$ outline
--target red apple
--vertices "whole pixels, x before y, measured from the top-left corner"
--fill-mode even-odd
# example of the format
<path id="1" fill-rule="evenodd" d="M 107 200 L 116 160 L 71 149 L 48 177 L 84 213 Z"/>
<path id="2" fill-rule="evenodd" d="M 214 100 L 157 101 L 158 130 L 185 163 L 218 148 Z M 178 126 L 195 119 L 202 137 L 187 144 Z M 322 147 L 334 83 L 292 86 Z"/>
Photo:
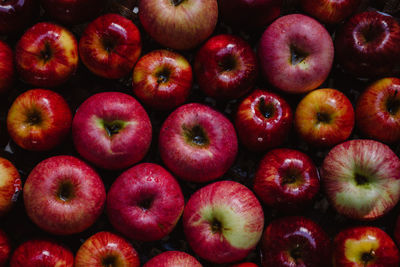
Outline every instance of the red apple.
<path id="1" fill-rule="evenodd" d="M 34 89 L 25 92 L 17 97 L 8 111 L 7 122 L 7 127 L 9 134 L 14 141 L 21 147 L 28 150 L 37 151 L 51 150 L 62 142 L 69 133 L 71 127 L 72 117 L 71 111 L 67 103 L 62 96 L 50 90 L 38 89 Z"/>
<path id="2" fill-rule="evenodd" d="M 102 168 L 109 169 L 120 169 L 128 167 L 142 160 L 149 148 L 152 136 L 152 128 L 150 120 L 146 112 L 139 102 L 132 97 L 126 94 L 117 92 L 105 92 L 93 95 L 81 104 L 73 120 L 72 127 L 72 131 L 75 148 L 82 157 Z"/>
<path id="3" fill-rule="evenodd" d="M 40 87 L 53 87 L 58 86 L 67 81 L 76 71 L 78 64 L 78 55 L 77 42 L 72 33 L 65 28 L 55 24 L 49 23 L 38 23 L 27 30 L 18 42 L 16 46 L 16 65 L 19 76 L 23 81 L 32 85 Z"/>
<path id="4" fill-rule="evenodd" d="M 237 36 L 225 34 L 221 34 L 210 38 L 200 49 L 197 53 L 195 60 L 194 69 L 197 81 L 200 88 L 207 95 L 222 100 L 233 99 L 241 97 L 251 90 L 255 83 L 258 74 L 257 59 L 250 45 L 244 40 Z"/>
<path id="5" fill-rule="evenodd" d="M 94 223 L 102 212 L 106 196 L 105 189 L 102 180 L 94 170 L 88 165 L 82 161 L 72 156 L 54 156 L 39 163 L 30 173 L 24 185 L 23 192 L 25 206 L 27 214 L 34 223 L 44 230 L 53 234 L 62 235 L 72 234 L 82 232 Z"/>
<path id="6" fill-rule="evenodd" d="M 0 217 L 4 216 L 12 207 L 13 204 L 16 200 L 17 194 L 22 190 L 20 176 L 18 171 L 10 161 L 4 158 L 0 157 Z"/>
<path id="7" fill-rule="evenodd" d="M 242 101 L 237 111 L 235 121 L 235 127 L 237 131 L 240 142 L 248 149 L 254 151 L 264 151 L 274 147 L 280 146 L 285 142 L 292 127 L 293 118 L 291 108 L 285 99 L 276 94 L 269 91 L 260 90 L 256 90 Z"/>
<path id="8" fill-rule="evenodd" d="M 154 257 L 146 263 L 143 267 L 202 267 L 202 265 L 192 256 L 184 252 L 178 251 L 169 251 L 162 253 Z"/>
<path id="9" fill-rule="evenodd" d="M 342 231 L 335 237 L 333 255 L 333 267 L 355 267 L 359 266 L 368 267 L 398 267 L 400 262 L 400 257 L 398 249 L 392 239 L 383 231 L 376 227 L 364 226 L 360 226 L 347 229 Z"/>
<path id="10" fill-rule="evenodd" d="M 258 265 L 254 263 L 246 262 L 247 263 L 243 263 L 232 265 L 232 267 L 258 267 Z"/>
<path id="11" fill-rule="evenodd" d="M 155 40 L 162 45 L 173 49 L 184 50 L 192 49 L 208 38 L 213 32 L 218 20 L 218 7 L 217 0 L 192 0 L 188 1 L 184 0 L 139 0 L 139 18 L 146 32 Z"/>
<path id="12" fill-rule="evenodd" d="M 324 147 L 329 147 L 342 142 L 349 138 L 354 127 L 354 112 L 352 104 L 348 98 L 338 90 L 326 88 L 324 89 L 319 89 L 309 93 L 301 100 L 296 109 L 294 122 L 296 130 L 300 137 L 310 145 Z"/>
<path id="13" fill-rule="evenodd" d="M 300 266 L 315 267 L 330 266 L 331 258 L 331 243 L 328 236 L 320 226 L 311 220 L 304 217 L 284 217 L 273 221 L 269 224 L 264 233 L 262 243 L 262 263 L 264 267 L 277 266 Z"/>
<path id="14" fill-rule="evenodd" d="M 264 32 L 261 38 L 258 52 L 261 67 L 265 78 L 274 86 L 288 93 L 304 93 L 313 90 L 322 84 L 326 79 L 331 69 L 334 56 L 334 49 L 331 37 L 326 29 L 317 21 L 307 16 L 299 14 L 292 14 L 281 17 L 271 24 Z"/>
<path id="15" fill-rule="evenodd" d="M 200 189 L 191 196 L 184 210 L 183 221 L 184 231 L 189 244 L 196 254 L 205 259 L 214 263 L 228 263 L 238 261 L 244 259 L 252 249 L 254 249 L 261 237 L 264 225 L 264 216 L 262 207 L 254 194 L 248 188 L 241 184 L 233 181 L 219 181 L 206 186 Z"/>
<path id="16" fill-rule="evenodd" d="M 180 178 L 188 181 L 197 182 L 207 182 L 221 177 L 232 165 L 236 157 L 238 149 L 237 138 L 233 125 L 224 115 L 213 109 L 202 104 L 190 103 L 180 107 L 170 114 L 162 126 L 159 137 L 159 149 L 161 157 L 165 165 L 175 174 Z"/>
<path id="17" fill-rule="evenodd" d="M 15 75 L 14 72 L 14 59 L 13 52 L 9 46 L 4 42 L 0 40 L 0 93 L 4 93 L 9 90 L 10 90 L 13 84 Z"/>
<path id="18" fill-rule="evenodd" d="M 107 214 L 110 221 L 114 228 L 125 235 L 134 240 L 149 241 L 153 241 L 161 239 L 172 231 L 179 219 L 183 211 L 184 205 L 184 199 L 179 184 L 172 175 L 159 165 L 148 163 L 144 163 L 133 167 L 121 174 L 113 184 L 107 195 Z"/>
<path id="19" fill-rule="evenodd" d="M 6 266 L 6 264 L 10 255 L 11 250 L 11 246 L 8 238 L 4 231 L 0 229 L 0 265 L 1 267 Z"/>
<path id="20" fill-rule="evenodd" d="M 79 42 L 79 53 L 82 61 L 90 71 L 99 76 L 110 79 L 118 79 L 123 77 L 130 73 L 141 53 L 141 39 L 139 30 L 132 21 L 117 14 L 107 14 L 99 17 L 88 25 Z"/>
<path id="21" fill-rule="evenodd" d="M 394 239 L 399 247 L 400 243 L 400 216 L 398 216 L 396 222 L 394 232 Z"/>
<path id="22" fill-rule="evenodd" d="M 360 4 L 361 0 L 301 0 L 301 5 L 303 10 L 310 15 L 315 18 L 324 23 L 331 24 L 336 24 L 342 21 L 348 17 L 353 13 L 354 13 Z"/>
<path id="23" fill-rule="evenodd" d="M 82 244 L 77 253 L 75 259 L 75 267 L 112 267 L 116 266 L 131 267 L 140 267 L 140 262 L 139 257 L 136 251 L 130 243 L 129 243 L 123 238 L 115 234 L 108 232 L 100 232 L 93 235 Z"/>
<path id="24" fill-rule="evenodd" d="M 192 69 L 188 61 L 180 54 L 167 50 L 154 50 L 139 59 L 133 71 L 133 92 L 142 102 L 154 109 L 161 110 L 166 110 L 178 107 L 184 103 L 188 97 L 192 84 Z"/>
<path id="25" fill-rule="evenodd" d="M 24 29 L 32 23 L 35 18 L 39 15 L 39 0 L 2 0 L 0 3 L 0 35 L 9 34 L 15 34 L 19 32 Z"/>

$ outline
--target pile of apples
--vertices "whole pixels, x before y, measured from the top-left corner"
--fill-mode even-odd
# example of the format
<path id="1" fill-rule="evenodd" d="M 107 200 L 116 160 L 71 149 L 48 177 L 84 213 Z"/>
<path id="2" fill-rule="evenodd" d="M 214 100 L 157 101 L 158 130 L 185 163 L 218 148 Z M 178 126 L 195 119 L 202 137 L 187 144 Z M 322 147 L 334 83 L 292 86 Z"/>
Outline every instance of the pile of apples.
<path id="1" fill-rule="evenodd" d="M 115 267 L 229 266 L 251 267 L 258 266 L 349 267 L 353 266 L 396 267 L 400 266 L 400 224 L 398 204 L 400 197 L 400 161 L 395 147 L 400 142 L 400 60 L 400 25 L 397 18 L 381 11 L 388 1 L 334 0 L 302 0 L 286 2 L 281 0 L 153 0 L 126 1 L 124 16 L 111 12 L 115 0 L 0 0 L 0 91 L 2 95 L 0 138 L 0 266 Z"/>

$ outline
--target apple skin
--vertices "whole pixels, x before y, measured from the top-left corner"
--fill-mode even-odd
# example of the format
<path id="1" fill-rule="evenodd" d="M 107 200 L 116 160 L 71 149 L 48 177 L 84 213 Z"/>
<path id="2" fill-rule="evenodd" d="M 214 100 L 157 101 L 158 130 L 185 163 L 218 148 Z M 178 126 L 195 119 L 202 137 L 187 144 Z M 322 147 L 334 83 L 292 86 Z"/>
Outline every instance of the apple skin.
<path id="1" fill-rule="evenodd" d="M 181 216 L 184 206 L 184 200 L 182 192 L 178 183 L 172 175 L 159 165 L 150 163 L 144 163 L 135 166 L 122 173 L 113 184 L 107 195 L 107 213 L 109 220 L 115 229 L 134 240 L 147 241 L 153 241 L 162 239 L 172 231 Z"/>
<path id="2" fill-rule="evenodd" d="M 233 99 L 241 97 L 251 90 L 255 83 L 258 73 L 257 58 L 250 45 L 244 40 L 237 36 L 226 34 L 220 34 L 209 39 L 199 50 L 196 55 L 194 66 L 195 75 L 199 86 L 203 92 L 207 95 L 215 98 L 221 100 Z"/>
<path id="3" fill-rule="evenodd" d="M 330 266 L 331 258 L 331 242 L 328 236 L 320 226 L 311 220 L 304 217 L 285 217 L 275 220 L 270 223 L 265 230 L 262 241 L 262 264 L 264 267 L 275 266 L 302 266 L 313 267 Z"/>
<path id="4" fill-rule="evenodd" d="M 130 73 L 134 66 L 140 55 L 142 46 L 141 41 L 140 32 L 133 22 L 128 19 L 117 14 L 106 14 L 99 17 L 88 25 L 83 34 L 79 42 L 79 54 L 83 63 L 90 71 L 99 76 L 110 79 L 118 79 L 123 77 Z"/>
<path id="5" fill-rule="evenodd" d="M 349 138 L 354 127 L 354 110 L 351 102 L 345 95 L 336 89 L 325 88 L 313 91 L 308 94 L 301 100 L 296 109 L 294 122 L 295 128 L 300 137 L 310 145 L 318 147 L 330 147 L 344 141 Z"/>
<path id="6" fill-rule="evenodd" d="M 271 148 L 280 146 L 285 142 L 292 127 L 293 117 L 291 108 L 284 98 L 272 92 L 257 89 L 241 102 L 236 114 L 235 121 L 235 128 L 237 131 L 240 142 L 248 149 L 252 151 L 265 151 Z"/>
<path id="7" fill-rule="evenodd" d="M 72 121 L 72 114 L 68 104 L 61 95 L 50 90 L 40 89 L 34 89 L 25 92 L 17 97 L 10 108 L 7 117 L 7 126 L 8 132 L 14 142 L 24 149 L 34 151 L 42 151 L 51 150 L 62 142 L 69 133 Z"/>
<path id="8" fill-rule="evenodd" d="M 14 34 L 18 33 L 24 29 L 32 23 L 35 18 L 39 16 L 39 0 L 8 0 L 6 1 L 0 1 L 0 34 L 3 35 Z"/>
<path id="9" fill-rule="evenodd" d="M 20 176 L 18 171 L 12 163 L 8 160 L 4 158 L 0 157 L 0 218 L 4 216 L 12 207 L 15 200 L 14 198 L 17 193 L 21 191 L 22 187 L 21 186 L 21 181 Z"/>
<path id="10" fill-rule="evenodd" d="M 360 4 L 361 0 L 339 0 L 341 1 L 333 0 L 301 0 L 301 5 L 303 10 L 310 15 L 315 18 L 324 23 L 329 24 L 335 24 L 339 23 L 348 17 L 355 12 Z"/>
<path id="11" fill-rule="evenodd" d="M 144 263 L 143 267 L 202 267 L 202 265 L 192 256 L 184 252 L 178 251 L 168 251 L 160 254 L 156 256 L 151 259 L 145 264 Z"/>
<path id="12" fill-rule="evenodd" d="M 313 90 L 322 84 L 328 76 L 332 66 L 334 55 L 334 47 L 331 37 L 328 32 L 319 22 L 312 18 L 301 14 L 292 14 L 281 17 L 272 23 L 264 32 L 261 38 L 258 51 L 260 65 L 264 76 L 272 85 L 285 92 L 290 93 L 304 93 Z"/>
<path id="13" fill-rule="evenodd" d="M 154 50 L 140 58 L 133 70 L 133 91 L 137 98 L 147 105 L 154 109 L 161 110 L 167 110 L 178 107 L 185 102 L 189 95 L 193 80 L 192 69 L 190 63 L 180 54 L 167 50 Z"/>
<path id="14" fill-rule="evenodd" d="M 183 217 L 183 225 L 186 238 L 190 246 L 197 255 L 213 263 L 229 263 L 242 260 L 246 257 L 251 250 L 255 248 L 261 237 L 264 225 L 264 216 L 262 207 L 253 192 L 243 185 L 233 181 L 220 181 L 208 185 L 195 192 L 190 198 L 185 207 Z"/>
<path id="15" fill-rule="evenodd" d="M 399 266 L 400 260 L 399 252 L 393 240 L 383 231 L 377 227 L 365 226 L 360 226 L 343 230 L 334 238 L 333 261 L 333 267 L 353 267 L 357 266 L 374 267 L 395 267 Z"/>
<path id="16" fill-rule="evenodd" d="M 319 192 L 319 177 L 317 168 L 310 157 L 300 151 L 282 148 L 269 151 L 263 158 L 260 163 L 255 176 L 254 185 L 254 191 L 261 201 L 267 205 L 276 208 L 281 211 L 291 211 L 300 210 L 311 203 L 314 197 Z"/>
<path id="17" fill-rule="evenodd" d="M 12 49 L 4 42 L 0 40 L 0 94 L 4 93 L 10 90 L 14 82 L 15 77 L 14 62 L 14 57 Z"/>
<path id="18" fill-rule="evenodd" d="M 397 142 L 400 140 L 400 114 L 399 110 L 400 104 L 400 79 L 396 78 L 383 78 L 370 85 L 361 95 L 358 99 L 356 107 L 356 124 L 362 133 L 369 138 L 389 144 Z"/>
<path id="19" fill-rule="evenodd" d="M 106 169 L 119 169 L 126 168 L 142 160 L 146 154 L 150 146 L 152 135 L 152 128 L 150 120 L 145 110 L 136 99 L 126 94 L 117 92 L 106 92 L 93 95 L 86 100 L 80 106 L 73 119 L 72 130 L 73 139 L 77 152 L 84 158 L 99 167 Z"/>
<path id="20" fill-rule="evenodd" d="M 384 144 L 373 140 L 367 140 L 357 139 L 344 142 L 336 146 L 329 152 L 325 158 L 320 172 L 326 195 L 337 212 L 351 218 L 361 220 L 374 220 L 384 215 L 398 203 L 400 196 L 400 160 L 392 150 Z"/>
<path id="21" fill-rule="evenodd" d="M 237 137 L 232 123 L 222 114 L 206 105 L 193 103 L 181 106 L 173 112 L 172 112 L 162 125 L 159 137 L 159 151 L 162 159 L 167 168 L 180 178 L 184 180 L 201 183 L 211 181 L 220 177 L 229 169 L 234 162 L 238 149 Z"/>
<path id="22" fill-rule="evenodd" d="M 193 0 L 189 1 L 175 0 L 139 0 L 139 19 L 145 30 L 155 41 L 166 47 L 178 50 L 186 50 L 193 49 L 210 36 L 214 30 L 218 19 L 218 7 L 217 0 Z"/>
<path id="23" fill-rule="evenodd" d="M 113 266 L 136 267 L 140 267 L 140 262 L 138 254 L 132 245 L 123 238 L 115 234 L 108 232 L 99 232 L 90 237 L 82 244 L 77 253 L 75 259 L 75 267 L 94 267 Z"/>
<path id="24" fill-rule="evenodd" d="M 31 220 L 42 229 L 50 233 L 58 235 L 68 235 L 82 232 L 93 224 L 102 213 L 106 197 L 105 189 L 102 181 L 94 169 L 79 159 L 71 156 L 54 156 L 39 163 L 30 173 L 24 185 L 23 192 L 25 207 L 27 213 Z"/>
<path id="25" fill-rule="evenodd" d="M 258 265 L 254 263 L 247 262 L 245 263 L 241 263 L 230 266 L 232 267 L 258 267 Z"/>
<path id="26" fill-rule="evenodd" d="M 0 266 L 2 267 L 6 266 L 6 264 L 10 255 L 11 250 L 11 246 L 8 238 L 4 231 L 0 229 Z"/>
<path id="27" fill-rule="evenodd" d="M 367 11 L 353 16 L 337 31 L 335 41 L 335 49 L 337 62 L 348 72 L 356 76 L 370 78 L 376 76 L 389 75 L 392 71 L 395 64 L 400 58 L 400 46 L 397 45 L 400 43 L 400 25 L 394 18 L 388 15 L 377 12 Z"/>

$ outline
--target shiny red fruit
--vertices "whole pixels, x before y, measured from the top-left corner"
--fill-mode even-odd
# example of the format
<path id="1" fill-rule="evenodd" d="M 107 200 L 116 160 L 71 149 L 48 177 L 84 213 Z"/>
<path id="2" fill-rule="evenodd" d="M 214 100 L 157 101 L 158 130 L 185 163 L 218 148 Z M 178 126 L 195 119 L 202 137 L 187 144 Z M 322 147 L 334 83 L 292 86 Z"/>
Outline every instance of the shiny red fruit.
<path id="1" fill-rule="evenodd" d="M 35 18 L 39 15 L 40 8 L 39 7 L 39 0 L 4 0 L 0 2 L 0 34 L 16 34 L 23 30 L 32 23 Z"/>
<path id="2" fill-rule="evenodd" d="M 12 86 L 15 78 L 14 63 L 14 55 L 12 49 L 5 42 L 1 41 L 0 42 L 0 93 L 4 93 L 11 89 Z"/>

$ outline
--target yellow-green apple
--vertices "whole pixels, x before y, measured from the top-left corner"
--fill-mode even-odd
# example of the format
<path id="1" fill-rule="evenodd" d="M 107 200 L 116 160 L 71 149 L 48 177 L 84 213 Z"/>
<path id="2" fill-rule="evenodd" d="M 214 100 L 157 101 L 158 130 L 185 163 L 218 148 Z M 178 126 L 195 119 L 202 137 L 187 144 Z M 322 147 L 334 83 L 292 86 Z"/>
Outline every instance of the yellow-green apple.
<path id="1" fill-rule="evenodd" d="M 354 227 L 343 230 L 334 238 L 333 259 L 333 266 L 338 267 L 395 267 L 399 266 L 400 260 L 400 254 L 395 244 L 389 235 L 388 235 L 382 230 L 376 227 L 366 226 L 361 226 L 357 227 Z"/>
<path id="2" fill-rule="evenodd" d="M 106 14 L 99 17 L 88 25 L 83 34 L 79 42 L 79 54 L 83 63 L 90 71 L 99 76 L 110 79 L 118 79 L 123 77 L 130 73 L 139 57 L 141 52 L 141 41 L 140 32 L 133 22 L 128 19 L 117 14 Z"/>
<path id="3" fill-rule="evenodd" d="M 0 229 L 0 266 L 2 267 L 6 266 L 6 264 L 10 255 L 11 249 L 11 245 L 7 236 L 4 231 Z"/>
<path id="4" fill-rule="evenodd" d="M 132 245 L 123 238 L 115 234 L 108 232 L 99 232 L 88 238 L 81 246 L 77 252 L 75 258 L 75 267 L 140 267 L 140 262 L 138 254 Z"/>
<path id="5" fill-rule="evenodd" d="M 263 236 L 261 252 L 262 252 L 262 263 L 264 267 L 277 266 L 300 266 L 315 267 L 330 266 L 331 260 L 331 242 L 328 236 L 320 226 L 308 218 L 302 217 L 284 217 L 273 221 L 267 226 Z"/>
<path id="6" fill-rule="evenodd" d="M 139 59 L 133 70 L 133 77 L 132 81 L 133 91 L 137 98 L 147 105 L 154 109 L 161 110 L 166 110 L 178 107 L 184 103 L 188 97 L 192 84 L 192 69 L 189 62 L 180 54 L 167 50 L 153 50 Z"/>
<path id="7" fill-rule="evenodd" d="M 65 235 L 79 233 L 83 231 L 92 225 L 103 211 L 106 195 L 104 186 L 102 181 L 94 169 L 82 161 L 75 157 L 62 155 L 49 158 L 36 165 L 29 175 L 23 187 L 23 194 L 26 212 L 32 221 L 42 229 L 50 233 L 60 235 Z"/>
<path id="8" fill-rule="evenodd" d="M 221 177 L 231 166 L 234 162 L 238 150 L 237 137 L 232 123 L 222 114 L 208 106 L 196 103 L 190 103 L 180 107 L 170 114 L 161 127 L 159 138 L 159 151 L 164 164 L 176 175 L 180 178 L 188 181 L 197 182 L 207 182 Z"/>
<path id="9" fill-rule="evenodd" d="M 155 40 L 162 45 L 173 49 L 182 50 L 186 50 L 194 48 L 209 37 L 213 32 L 218 20 L 218 7 L 217 0 L 139 0 L 139 18 L 146 32 Z"/>
<path id="10" fill-rule="evenodd" d="M 236 114 L 235 123 L 235 127 L 237 131 L 240 142 L 248 149 L 252 151 L 264 151 L 274 147 L 279 147 L 285 142 L 292 127 L 293 116 L 291 108 L 284 98 L 270 91 L 261 90 L 257 89 L 241 102 Z"/>
<path id="11" fill-rule="evenodd" d="M 301 5 L 303 10 L 310 15 L 315 18 L 324 23 L 331 24 L 335 24 L 339 23 L 348 17 L 355 12 L 360 4 L 361 0 L 301 0 Z"/>
<path id="12" fill-rule="evenodd" d="M 156 256 L 151 259 L 145 264 L 144 263 L 143 267 L 202 267 L 202 265 L 192 256 L 184 252 L 178 251 L 168 251 L 160 254 Z"/>
<path id="13" fill-rule="evenodd" d="M 145 110 L 136 99 L 126 94 L 118 92 L 106 92 L 93 95 L 86 100 L 80 106 L 73 119 L 72 128 L 73 140 L 77 151 L 83 158 L 104 169 L 120 169 L 128 167 L 142 160 L 149 148 L 152 136 L 152 128 L 150 120 Z"/>
<path id="14" fill-rule="evenodd" d="M 14 67 L 14 57 L 12 49 L 5 42 L 1 41 L 0 42 L 0 93 L 4 93 L 9 90 L 12 86 L 14 81 L 15 74 Z"/>
<path id="15" fill-rule="evenodd" d="M 160 240 L 171 232 L 177 223 L 183 211 L 184 205 L 184 200 L 182 192 L 178 183 L 172 175 L 162 167 L 156 164 L 148 163 L 144 163 L 135 166 L 122 173 L 112 185 L 107 196 L 107 213 L 109 220 L 115 229 L 134 240 L 149 241 Z"/>
<path id="16" fill-rule="evenodd" d="M 32 23 L 35 18 L 39 15 L 39 0 L 2 0 L 0 3 L 0 35 L 9 34 L 14 34 L 18 33 L 23 30 Z"/>
<path id="17" fill-rule="evenodd" d="M 374 11 L 366 11 L 353 16 L 337 31 L 335 39 L 335 48 L 336 58 L 339 64 L 348 72 L 356 76 L 370 78 L 374 76 L 390 75 L 396 62 L 400 59 L 400 29 L 400 25 L 394 18 L 389 15 Z"/>
<path id="18" fill-rule="evenodd" d="M 357 139 L 345 142 L 336 146 L 328 153 L 323 162 L 321 170 L 321 176 L 326 195 L 337 212 L 354 219 L 365 220 L 374 220 L 384 215 L 398 203 L 400 196 L 400 161 L 396 154 L 385 144 L 372 140 L 367 140 Z"/>
<path id="19" fill-rule="evenodd" d="M 370 85 L 361 95 L 358 99 L 356 107 L 356 124 L 362 133 L 369 138 L 386 143 L 394 143 L 400 141 L 400 79 L 396 78 L 383 78 Z"/>
<path id="20" fill-rule="evenodd" d="M 7 117 L 7 128 L 9 134 L 16 144 L 27 150 L 38 151 L 51 150 L 62 142 L 69 133 L 71 127 L 72 117 L 71 111 L 67 103 L 61 95 L 50 90 L 40 89 L 34 89 L 25 92 L 18 96 L 10 107 Z"/>
<path id="21" fill-rule="evenodd" d="M 234 99 L 242 96 L 252 89 L 255 83 L 258 73 L 257 58 L 249 43 L 237 36 L 226 34 L 220 34 L 209 39 L 199 50 L 196 55 L 194 66 L 194 70 L 197 81 L 200 88 L 205 94 L 220 100 Z"/>
<path id="22" fill-rule="evenodd" d="M 260 40 L 258 52 L 260 64 L 264 76 L 271 84 L 279 89 L 288 93 L 304 93 L 313 90 L 322 84 L 326 80 L 331 69 L 334 56 L 334 47 L 331 37 L 328 32 L 319 22 L 312 18 L 301 14 L 292 14 L 281 17 L 272 23 L 264 32 Z"/>
<path id="23" fill-rule="evenodd" d="M 56 24 L 42 22 L 35 25 L 27 30 L 17 43 L 15 53 L 15 63 L 20 79 L 29 84 L 40 87 L 56 87 L 67 81 L 76 71 L 78 64 L 78 53 L 77 42 L 73 34 L 65 28 Z"/>
<path id="24" fill-rule="evenodd" d="M 354 127 L 354 110 L 351 102 L 343 93 L 335 89 L 325 88 L 313 91 L 306 95 L 300 102 L 296 108 L 294 122 L 295 128 L 300 137 L 310 145 L 320 147 L 329 147 L 342 142 L 349 138 Z"/>
<path id="25" fill-rule="evenodd" d="M 22 190 L 20 176 L 18 171 L 12 163 L 8 160 L 4 158 L 0 157 L 0 217 L 4 216 L 12 207 L 13 204 L 16 200 L 17 194 Z"/>
<path id="26" fill-rule="evenodd" d="M 264 216 L 262 207 L 253 192 L 245 186 L 237 182 L 231 181 L 220 181 L 208 185 L 195 192 L 190 198 L 185 207 L 183 217 L 183 223 L 185 235 L 188 242 L 195 253 L 201 257 L 213 263 L 229 263 L 242 260 L 255 248 L 261 237 L 264 225 Z"/>

